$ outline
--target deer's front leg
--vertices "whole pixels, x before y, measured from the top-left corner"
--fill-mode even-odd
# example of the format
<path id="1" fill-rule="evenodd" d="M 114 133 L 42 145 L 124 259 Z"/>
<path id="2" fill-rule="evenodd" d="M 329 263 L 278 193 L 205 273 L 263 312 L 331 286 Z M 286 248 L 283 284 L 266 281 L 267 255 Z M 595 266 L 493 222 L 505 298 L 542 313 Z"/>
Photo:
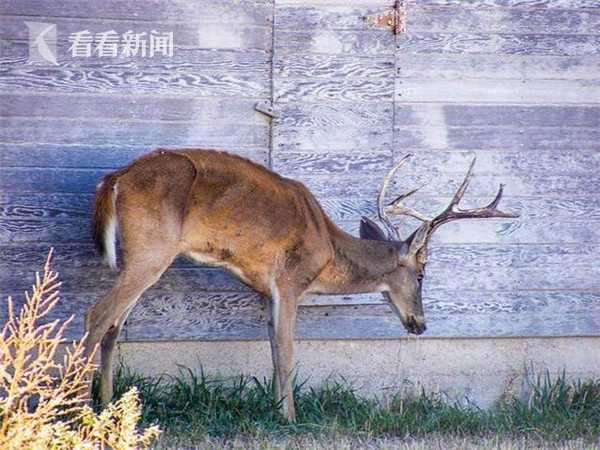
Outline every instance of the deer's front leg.
<path id="1" fill-rule="evenodd" d="M 293 360 L 293 344 L 297 307 L 297 297 L 283 294 L 275 288 L 271 298 L 267 301 L 269 306 L 269 316 L 268 327 L 274 370 L 274 393 L 276 401 L 281 402 L 281 413 L 290 421 L 295 421 L 295 411 L 292 382 Z"/>

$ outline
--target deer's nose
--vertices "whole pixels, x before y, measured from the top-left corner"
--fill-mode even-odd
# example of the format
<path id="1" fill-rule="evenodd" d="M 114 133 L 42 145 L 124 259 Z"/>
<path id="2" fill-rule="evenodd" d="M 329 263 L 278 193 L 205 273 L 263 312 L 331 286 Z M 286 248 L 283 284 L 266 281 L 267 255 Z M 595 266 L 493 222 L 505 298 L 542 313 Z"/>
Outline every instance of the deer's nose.
<path id="1" fill-rule="evenodd" d="M 424 319 L 418 319 L 414 316 L 410 316 L 406 322 L 405 327 L 408 332 L 412 334 L 419 335 L 423 334 L 427 328 Z"/>

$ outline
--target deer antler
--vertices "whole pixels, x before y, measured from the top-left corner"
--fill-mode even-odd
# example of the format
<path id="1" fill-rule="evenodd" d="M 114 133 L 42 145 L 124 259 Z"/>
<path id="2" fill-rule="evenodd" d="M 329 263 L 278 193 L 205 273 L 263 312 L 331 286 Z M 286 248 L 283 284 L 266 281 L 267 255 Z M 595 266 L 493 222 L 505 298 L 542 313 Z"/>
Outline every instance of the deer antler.
<path id="1" fill-rule="evenodd" d="M 387 214 L 402 215 L 413 217 L 425 223 L 421 226 L 427 228 L 427 238 L 431 235 L 436 228 L 443 224 L 454 220 L 472 218 L 519 218 L 518 214 L 510 213 L 502 211 L 496 208 L 502 197 L 504 185 L 500 183 L 500 187 L 493 201 L 486 206 L 473 209 L 463 210 L 459 208 L 459 204 L 467 188 L 471 178 L 476 158 L 472 161 L 465 177 L 452 199 L 450 203 L 443 212 L 434 218 L 430 218 L 413 209 L 402 204 L 402 201 L 414 194 L 419 188 L 414 189 L 397 197 L 387 207 L 383 207 L 385 192 L 394 173 L 413 155 L 408 154 L 401 160 L 390 170 L 385 178 L 380 192 L 378 198 L 378 213 L 379 217 L 389 230 L 396 236 L 398 236 L 398 230 L 393 225 Z"/>
<path id="2" fill-rule="evenodd" d="M 469 169 L 463 181 L 454 195 L 449 205 L 443 212 L 433 219 L 431 226 L 431 233 L 436 228 L 443 224 L 454 220 L 474 218 L 519 218 L 518 214 L 500 211 L 497 207 L 502 197 L 504 184 L 500 184 L 499 189 L 493 201 L 486 206 L 478 208 L 463 210 L 459 208 L 459 203 L 464 195 L 470 181 L 476 158 L 474 158 L 470 165 Z"/>
<path id="3" fill-rule="evenodd" d="M 408 154 L 391 168 L 384 178 L 377 197 L 378 217 L 388 230 L 389 237 L 396 240 L 399 240 L 399 233 L 397 228 L 393 224 L 386 212 L 386 209 L 384 205 L 386 192 L 391 180 L 397 171 L 403 166 L 406 161 L 412 157 L 412 154 Z M 402 197 L 405 198 L 415 192 L 413 191 Z"/>

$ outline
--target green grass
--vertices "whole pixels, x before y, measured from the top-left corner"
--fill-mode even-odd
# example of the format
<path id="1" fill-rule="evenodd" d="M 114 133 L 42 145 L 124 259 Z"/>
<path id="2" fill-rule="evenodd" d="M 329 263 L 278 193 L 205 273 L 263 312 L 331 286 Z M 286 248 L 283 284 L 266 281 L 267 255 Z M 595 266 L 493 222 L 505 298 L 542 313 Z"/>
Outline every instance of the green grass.
<path id="1" fill-rule="evenodd" d="M 597 442 L 600 431 L 600 380 L 567 382 L 564 373 L 553 377 L 546 373 L 535 378 L 530 383 L 530 395 L 524 399 L 510 397 L 502 398 L 492 410 L 482 410 L 471 404 L 452 402 L 442 394 L 422 391 L 416 394 L 399 394 L 385 403 L 360 396 L 345 382 L 333 382 L 319 388 L 308 388 L 296 383 L 297 424 L 289 424 L 282 420 L 272 399 L 270 381 L 247 377 L 223 380 L 208 377 L 204 374 L 182 369 L 178 376 L 143 377 L 120 366 L 115 377 L 115 397 L 121 396 L 130 386 L 137 385 L 143 404 L 142 426 L 158 423 L 168 436 L 180 438 L 188 442 L 262 436 L 293 439 L 298 436 L 351 436 L 357 439 L 376 439 L 415 438 L 431 436 L 451 436 L 455 439 L 476 439 L 494 436 L 513 439 L 530 439 L 557 442 L 579 439 L 589 443 Z"/>

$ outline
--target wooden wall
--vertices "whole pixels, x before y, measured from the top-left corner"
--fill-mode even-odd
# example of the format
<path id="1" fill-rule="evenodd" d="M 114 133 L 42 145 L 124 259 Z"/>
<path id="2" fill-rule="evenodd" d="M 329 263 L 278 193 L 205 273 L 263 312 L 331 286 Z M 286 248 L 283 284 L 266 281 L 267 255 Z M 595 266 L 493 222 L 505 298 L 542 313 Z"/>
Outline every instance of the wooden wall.
<path id="1" fill-rule="evenodd" d="M 105 293 L 116 275 L 101 265 L 89 238 L 89 215 L 95 185 L 102 174 L 157 146 L 210 146 L 240 153 L 308 184 L 337 224 L 356 234 L 360 215 L 374 215 L 375 195 L 382 177 L 393 162 L 408 152 L 416 154 L 410 166 L 403 170 L 394 189 L 398 192 L 427 182 L 413 203 L 428 214 L 440 210 L 449 200 L 473 156 L 478 156 L 475 178 L 465 198 L 465 206 L 487 203 L 501 182 L 506 183 L 505 208 L 521 212 L 520 220 L 466 221 L 441 227 L 432 243 L 424 296 L 429 336 L 597 335 L 600 331 L 600 177 L 600 5 L 597 0 L 415 0 L 407 3 L 407 33 L 395 37 L 389 29 L 369 27 L 362 18 L 391 8 L 392 0 L 290 0 L 148 1 L 61 2 L 59 6 L 40 0 L 0 0 L 0 292 L 18 294 L 30 284 L 30 273 L 41 264 L 50 245 L 55 247 L 55 266 L 62 273 L 64 298 L 55 316 L 76 315 L 72 336 L 82 331 L 82 312 Z M 125 328 L 123 339 L 253 339 L 267 336 L 261 299 L 225 272 L 178 261 L 137 305 Z M 398 337 L 405 334 L 397 318 L 377 295 L 317 297 L 304 302 L 299 315 L 298 336 L 306 338 Z M 136 58 L 71 58 L 66 40 L 69 33 L 86 29 L 93 31 L 174 31 L 174 57 Z M 58 66 L 28 65 L 27 29 L 24 20 L 58 24 Z M 271 120 L 253 108 L 258 101 L 272 102 L 279 118 Z M 404 223 L 405 233 L 417 224 Z"/>

